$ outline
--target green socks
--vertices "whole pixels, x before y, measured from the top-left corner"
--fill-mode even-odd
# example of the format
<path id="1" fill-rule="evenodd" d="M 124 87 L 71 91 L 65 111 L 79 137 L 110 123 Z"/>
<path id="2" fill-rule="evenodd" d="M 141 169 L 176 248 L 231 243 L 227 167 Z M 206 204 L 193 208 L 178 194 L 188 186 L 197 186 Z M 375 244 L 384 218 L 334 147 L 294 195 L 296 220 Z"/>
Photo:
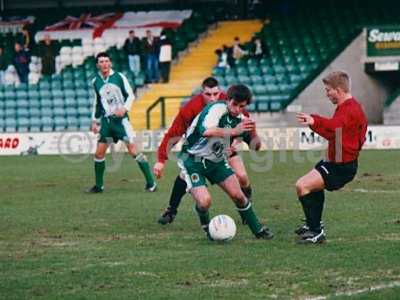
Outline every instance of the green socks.
<path id="1" fill-rule="evenodd" d="M 139 153 L 135 158 L 139 166 L 139 167 L 143 174 L 145 178 L 146 182 L 147 185 L 151 186 L 155 184 L 155 181 L 148 162 L 146 157 L 143 153 Z"/>
<path id="2" fill-rule="evenodd" d="M 242 219 L 246 221 L 250 229 L 254 235 L 255 235 L 260 232 L 263 228 L 262 224 L 259 221 L 252 208 L 252 206 L 251 202 L 248 202 L 246 206 L 243 208 L 237 207 L 237 209 Z"/>
<path id="3" fill-rule="evenodd" d="M 97 187 L 102 188 L 103 188 L 104 184 L 104 180 L 105 162 L 105 158 L 101 159 L 96 159 L 96 157 L 94 161 L 95 177 L 95 183 Z"/>
<path id="4" fill-rule="evenodd" d="M 204 231 L 205 230 L 207 232 L 210 219 L 208 210 L 203 210 L 197 207 L 199 206 L 195 205 L 195 210 L 198 215 L 200 222 L 201 225 Z"/>

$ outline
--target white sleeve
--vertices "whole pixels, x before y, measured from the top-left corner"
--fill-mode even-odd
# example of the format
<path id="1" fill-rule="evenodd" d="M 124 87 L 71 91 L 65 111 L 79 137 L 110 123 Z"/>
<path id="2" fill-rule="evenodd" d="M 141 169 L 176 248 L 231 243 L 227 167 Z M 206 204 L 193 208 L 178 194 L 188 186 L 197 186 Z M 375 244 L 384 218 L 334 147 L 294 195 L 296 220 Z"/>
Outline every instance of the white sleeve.
<path id="1" fill-rule="evenodd" d="M 126 102 L 125 102 L 124 106 L 127 110 L 129 112 L 131 108 L 133 101 L 135 100 L 135 96 L 131 87 L 126 77 L 121 73 L 119 73 L 123 81 L 124 86 L 125 90 L 128 94 Z"/>
<path id="2" fill-rule="evenodd" d="M 222 103 L 217 103 L 219 104 L 214 104 L 208 111 L 200 127 L 201 134 L 203 134 L 207 129 L 214 128 L 218 127 L 219 123 L 220 120 L 223 115 L 227 113 L 227 108 L 226 104 Z"/>

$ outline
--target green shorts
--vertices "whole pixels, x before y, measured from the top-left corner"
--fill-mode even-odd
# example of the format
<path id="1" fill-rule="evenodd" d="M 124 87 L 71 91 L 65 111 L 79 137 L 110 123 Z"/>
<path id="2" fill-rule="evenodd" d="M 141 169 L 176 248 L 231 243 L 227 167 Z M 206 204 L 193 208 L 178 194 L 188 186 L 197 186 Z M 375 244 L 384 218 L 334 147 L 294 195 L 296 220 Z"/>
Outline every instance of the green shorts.
<path id="1" fill-rule="evenodd" d="M 218 162 L 213 162 L 209 160 L 203 159 L 184 153 L 178 161 L 178 165 L 183 173 L 187 186 L 188 192 L 192 187 L 206 186 L 206 180 L 207 178 L 211 184 L 222 183 L 225 179 L 234 174 L 233 170 L 231 168 L 226 159 L 224 159 Z"/>
<path id="2" fill-rule="evenodd" d="M 124 141 L 126 143 L 134 143 L 134 132 L 131 124 L 128 117 L 119 118 L 117 117 L 102 117 L 100 123 L 101 128 L 99 134 L 98 142 L 103 143 L 108 143 L 111 138 L 113 142 L 116 143 L 120 140 Z"/>

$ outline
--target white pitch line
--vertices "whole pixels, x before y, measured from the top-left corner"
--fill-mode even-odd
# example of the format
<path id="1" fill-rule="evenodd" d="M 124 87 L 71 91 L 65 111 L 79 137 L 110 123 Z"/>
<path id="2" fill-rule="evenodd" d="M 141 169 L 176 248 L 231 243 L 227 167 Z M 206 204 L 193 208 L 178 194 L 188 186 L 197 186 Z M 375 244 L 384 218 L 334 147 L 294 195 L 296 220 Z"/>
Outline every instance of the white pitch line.
<path id="1" fill-rule="evenodd" d="M 363 293 L 377 291 L 396 287 L 400 287 L 400 281 L 396 281 L 386 284 L 382 284 L 361 289 L 344 292 L 338 292 L 334 294 L 330 295 L 322 296 L 318 296 L 310 298 L 306 298 L 306 300 L 325 300 L 329 298 L 332 298 L 342 296 L 351 296 L 361 294 Z"/>
<path id="2" fill-rule="evenodd" d="M 380 193 L 395 194 L 399 194 L 400 192 L 400 190 L 371 190 L 359 188 L 360 189 L 354 189 L 353 192 L 368 193 Z"/>

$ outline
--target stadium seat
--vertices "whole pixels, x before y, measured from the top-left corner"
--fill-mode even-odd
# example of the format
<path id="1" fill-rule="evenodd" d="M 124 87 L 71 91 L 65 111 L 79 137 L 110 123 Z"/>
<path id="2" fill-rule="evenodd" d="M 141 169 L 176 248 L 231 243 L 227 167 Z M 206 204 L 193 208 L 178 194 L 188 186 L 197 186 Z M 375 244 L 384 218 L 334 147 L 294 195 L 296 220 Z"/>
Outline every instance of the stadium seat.
<path id="1" fill-rule="evenodd" d="M 28 117 L 30 116 L 30 112 L 27 108 L 23 108 L 19 107 L 17 110 L 17 117 L 18 119 L 22 117 Z"/>
<path id="2" fill-rule="evenodd" d="M 65 118 L 64 117 L 56 116 L 55 115 L 54 120 L 55 130 L 57 131 L 61 131 L 66 129 L 67 122 Z"/>
<path id="3" fill-rule="evenodd" d="M 65 103 L 63 98 L 54 98 L 52 101 L 52 106 L 55 108 L 64 108 L 64 105 Z"/>

